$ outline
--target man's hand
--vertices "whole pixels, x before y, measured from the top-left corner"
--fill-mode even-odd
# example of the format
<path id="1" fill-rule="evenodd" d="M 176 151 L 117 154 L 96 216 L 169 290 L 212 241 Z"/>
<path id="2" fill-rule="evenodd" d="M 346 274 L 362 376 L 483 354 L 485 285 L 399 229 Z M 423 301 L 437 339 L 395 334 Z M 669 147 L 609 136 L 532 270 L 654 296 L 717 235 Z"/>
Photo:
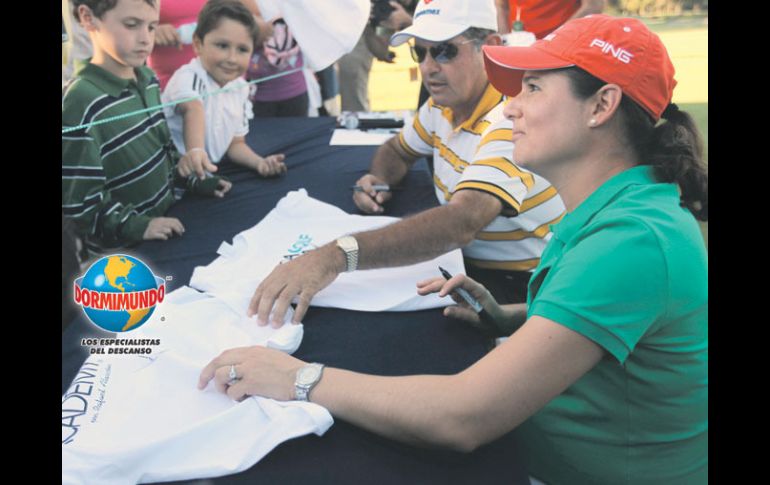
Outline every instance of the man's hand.
<path id="1" fill-rule="evenodd" d="M 363 190 L 354 192 L 353 197 L 354 202 L 358 208 L 364 212 L 371 214 L 379 214 L 384 212 L 384 203 L 388 201 L 392 196 L 391 191 L 377 191 L 371 186 L 379 184 L 386 184 L 386 182 L 372 174 L 366 174 L 357 181 L 356 185 L 361 186 Z"/>
<path id="2" fill-rule="evenodd" d="M 412 18 L 398 1 L 389 1 L 390 5 L 394 8 L 389 17 L 380 23 L 380 25 L 389 29 L 396 31 L 402 30 L 412 24 Z"/>
<path id="3" fill-rule="evenodd" d="M 283 325 L 285 313 L 294 298 L 298 297 L 292 323 L 301 323 L 313 296 L 331 283 L 344 268 L 345 261 L 343 253 L 333 243 L 305 254 L 293 260 L 277 266 L 262 282 L 255 291 L 246 313 L 250 317 L 257 315 L 257 324 L 266 326 L 272 309 L 272 326 L 278 328 Z"/>
<path id="4" fill-rule="evenodd" d="M 176 218 L 160 217 L 152 218 L 144 233 L 143 238 L 145 240 L 159 239 L 160 240 L 167 240 L 175 234 L 182 236 L 185 230 L 180 220 Z"/>
<path id="5" fill-rule="evenodd" d="M 183 46 L 182 45 L 181 38 L 176 28 L 171 24 L 159 24 L 155 31 L 155 44 L 161 46 L 174 46 L 181 50 Z"/>
<path id="6" fill-rule="evenodd" d="M 287 168 L 283 161 L 285 158 L 285 154 L 272 154 L 259 160 L 256 165 L 256 170 L 262 177 L 268 177 L 279 176 L 287 172 Z"/>
<path id="7" fill-rule="evenodd" d="M 187 153 L 178 161 L 177 170 L 179 175 L 185 178 L 189 176 L 190 174 L 195 173 L 200 180 L 206 178 L 206 171 L 213 173 L 217 171 L 218 167 L 211 162 L 206 151 L 200 148 L 196 148 L 187 151 Z"/>

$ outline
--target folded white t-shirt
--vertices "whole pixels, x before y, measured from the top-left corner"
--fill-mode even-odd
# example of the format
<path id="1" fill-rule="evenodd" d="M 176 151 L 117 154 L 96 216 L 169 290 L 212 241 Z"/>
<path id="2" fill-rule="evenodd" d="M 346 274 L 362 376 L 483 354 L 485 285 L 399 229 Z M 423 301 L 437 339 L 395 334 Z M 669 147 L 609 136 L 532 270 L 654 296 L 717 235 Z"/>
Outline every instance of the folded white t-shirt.
<path id="1" fill-rule="evenodd" d="M 289 192 L 261 222 L 235 236 L 232 245 L 223 242 L 218 251 L 219 257 L 207 266 L 196 267 L 190 281 L 190 286 L 225 301 L 236 311 L 245 314 L 249 303 L 258 285 L 278 264 L 336 239 L 342 235 L 376 229 L 398 221 L 395 217 L 351 215 L 334 206 L 309 197 L 304 189 Z M 357 271 L 341 274 L 328 286 L 314 296 L 310 305 L 362 311 L 411 311 L 443 307 L 453 303 L 449 298 L 440 298 L 435 294 L 421 296 L 416 293 L 416 282 L 440 275 L 439 265 L 454 274 L 465 273 L 461 250 L 457 249 L 431 260 L 407 266 Z"/>
<path id="2" fill-rule="evenodd" d="M 86 484 L 95 483 L 128 484 L 221 476 L 248 469 L 284 440 L 312 433 L 322 435 L 334 422 L 326 408 L 310 402 L 281 402 L 254 396 L 238 403 L 214 389 L 213 382 L 203 391 L 197 389 L 198 378 L 204 366 L 226 349 L 254 345 L 263 345 L 292 353 L 302 341 L 303 325 L 286 324 L 279 329 L 258 326 L 217 299 L 184 287 L 168 294 L 147 323 L 137 330 L 118 334 L 116 338 L 161 341 L 149 355 L 92 355 L 85 362 L 62 399 L 62 484 Z"/>

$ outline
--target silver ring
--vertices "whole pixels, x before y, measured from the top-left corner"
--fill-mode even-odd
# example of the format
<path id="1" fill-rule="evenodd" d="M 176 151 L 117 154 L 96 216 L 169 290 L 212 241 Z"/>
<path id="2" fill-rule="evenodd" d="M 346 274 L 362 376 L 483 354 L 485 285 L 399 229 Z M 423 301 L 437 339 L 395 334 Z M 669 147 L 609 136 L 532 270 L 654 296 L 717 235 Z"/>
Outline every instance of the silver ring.
<path id="1" fill-rule="evenodd" d="M 239 380 L 237 373 L 235 369 L 235 365 L 233 364 L 232 364 L 228 375 L 229 379 L 227 385 L 232 385 Z"/>

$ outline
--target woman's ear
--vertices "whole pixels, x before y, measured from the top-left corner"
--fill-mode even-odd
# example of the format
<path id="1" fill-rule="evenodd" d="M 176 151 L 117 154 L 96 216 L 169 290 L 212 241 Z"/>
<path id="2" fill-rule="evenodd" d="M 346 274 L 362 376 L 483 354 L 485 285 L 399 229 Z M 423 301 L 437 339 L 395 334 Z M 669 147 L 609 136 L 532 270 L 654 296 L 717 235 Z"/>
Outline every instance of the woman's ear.
<path id="1" fill-rule="evenodd" d="M 595 93 L 591 99 L 592 103 L 589 124 L 592 127 L 597 127 L 602 125 L 612 118 L 620 105 L 622 98 L 622 90 L 617 84 L 606 84 Z"/>

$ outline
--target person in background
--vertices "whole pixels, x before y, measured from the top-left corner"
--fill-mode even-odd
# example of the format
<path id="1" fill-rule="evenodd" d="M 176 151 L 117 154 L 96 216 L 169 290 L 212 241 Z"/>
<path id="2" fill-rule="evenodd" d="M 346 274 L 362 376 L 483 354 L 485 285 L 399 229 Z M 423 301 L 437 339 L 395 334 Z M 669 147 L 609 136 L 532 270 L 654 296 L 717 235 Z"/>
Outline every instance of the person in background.
<path id="1" fill-rule="evenodd" d="M 63 56 L 64 54 L 62 69 L 62 89 L 64 90 L 67 84 L 73 77 L 75 63 L 90 58 L 93 54 L 93 50 L 90 39 L 88 34 L 74 17 L 71 0 L 63 0 L 62 5 L 63 10 L 62 15 L 64 26 L 66 29 L 67 39 L 63 41 Z"/>
<path id="2" fill-rule="evenodd" d="M 249 100 L 249 87 L 243 78 L 259 34 L 255 18 L 239 0 L 208 0 L 197 18 L 197 26 L 193 36 L 193 46 L 197 56 L 174 73 L 162 95 L 163 104 L 167 104 L 191 98 L 201 97 L 164 108 L 173 141 L 180 153 L 185 154 L 177 168 L 180 176 L 187 177 L 193 175 L 205 180 L 206 172 L 217 172 L 217 165 L 225 155 L 235 163 L 251 169 L 266 177 L 284 174 L 286 170 L 283 153 L 263 157 L 255 153 L 245 142 L 251 116 L 251 104 Z"/>
<path id="3" fill-rule="evenodd" d="M 340 90 L 340 83 L 337 64 L 333 63 L 315 74 L 319 84 L 322 102 L 322 106 L 319 110 L 319 115 L 324 116 L 339 116 L 341 110 L 340 105 L 340 99 L 338 98 Z"/>
<path id="4" fill-rule="evenodd" d="M 167 83 L 177 69 L 195 57 L 195 53 L 191 42 L 184 43 L 178 30 L 181 26 L 192 27 L 197 20 L 198 14 L 207 0 L 161 0 L 160 5 L 160 22 L 157 28 L 155 46 L 148 59 L 148 65 L 156 74 L 160 82 L 161 91 L 165 89 Z"/>
<path id="5" fill-rule="evenodd" d="M 403 0 L 403 2 L 379 0 L 372 5 L 372 15 L 353 51 L 343 56 L 338 62 L 340 69 L 340 83 L 341 105 L 342 111 L 370 111 L 368 88 L 369 76 L 374 58 L 384 62 L 392 63 L 395 54 L 388 49 L 387 35 L 378 35 L 378 30 L 383 30 L 391 33 L 408 27 L 412 22 L 412 17 L 408 10 L 413 12 L 417 2 L 410 0 Z"/>
<path id="6" fill-rule="evenodd" d="M 418 282 L 419 294 L 437 293 L 461 301 L 455 291 L 461 287 L 479 300 L 492 319 L 514 321 L 519 328 L 508 339 L 464 371 L 451 375 L 375 376 L 304 362 L 283 352 L 258 346 L 228 349 L 202 369 L 197 387 L 203 389 L 213 380 L 215 389 L 238 401 L 255 394 L 280 400 L 305 399 L 327 408 L 337 418 L 393 439 L 423 446 L 441 446 L 469 452 L 514 429 L 528 456 L 528 470 L 533 477 L 550 485 L 613 484 L 700 484 L 708 482 L 708 266 L 706 249 L 696 219 L 708 220 L 708 173 L 702 158 L 702 143 L 692 118 L 671 102 L 675 83 L 673 66 L 660 39 L 639 20 L 596 15 L 566 22 L 553 38 L 527 47 L 484 46 L 485 63 L 491 83 L 509 97 L 504 113 L 513 123 L 518 162 L 553 181 L 570 212 L 557 226 L 531 282 L 527 304 L 499 306 L 484 287 L 463 275 Z M 479 316 L 465 303 L 445 308 L 445 314 L 479 325 Z M 611 44 L 616 55 L 609 54 L 595 44 L 595 38 Z"/>
<path id="7" fill-rule="evenodd" d="M 537 39 L 541 39 L 572 18 L 579 18 L 587 15 L 601 13 L 605 5 L 605 0 L 495 0 L 498 13 L 498 33 L 506 34 L 511 32 L 513 23 L 519 19 L 522 23 L 523 30 L 533 33 Z"/>
<path id="8" fill-rule="evenodd" d="M 257 47 L 250 61 L 246 76 L 249 81 L 260 79 L 292 71 L 291 73 L 252 85 L 250 98 L 253 106 L 254 117 L 304 117 L 308 115 L 309 109 L 308 87 L 302 69 L 304 65 L 303 55 L 286 22 L 280 17 L 268 21 L 273 34 Z"/>

